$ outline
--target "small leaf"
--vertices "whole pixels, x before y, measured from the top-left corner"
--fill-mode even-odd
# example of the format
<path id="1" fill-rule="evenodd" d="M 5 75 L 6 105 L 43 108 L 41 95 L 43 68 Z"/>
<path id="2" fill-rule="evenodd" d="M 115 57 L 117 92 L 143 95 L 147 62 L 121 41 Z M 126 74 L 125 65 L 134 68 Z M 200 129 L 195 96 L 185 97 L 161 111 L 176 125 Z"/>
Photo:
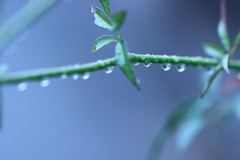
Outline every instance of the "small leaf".
<path id="1" fill-rule="evenodd" d="M 95 41 L 92 49 L 92 53 L 96 52 L 97 51 L 106 45 L 112 42 L 114 42 L 114 38 L 111 36 L 105 35 L 103 36 L 102 36 L 96 39 Z"/>
<path id="2" fill-rule="evenodd" d="M 230 60 L 230 54 L 225 55 L 222 59 L 222 65 L 225 71 L 229 74 L 230 74 L 229 64 Z"/>
<path id="3" fill-rule="evenodd" d="M 100 4 L 101 3 L 103 7 L 105 12 L 106 12 L 108 16 L 111 16 L 111 10 L 109 0 L 100 0 Z"/>
<path id="4" fill-rule="evenodd" d="M 121 40 L 117 43 L 115 50 L 116 54 L 115 58 L 116 56 L 116 61 L 118 66 L 120 67 L 122 71 L 134 85 L 136 88 L 140 90 L 140 87 L 136 80 L 136 79 L 132 70 L 131 67 L 130 61 L 128 55 L 127 47 L 125 41 L 123 39 L 119 39 Z"/>
<path id="5" fill-rule="evenodd" d="M 240 31 L 237 35 L 236 39 L 235 40 L 234 45 L 238 46 L 239 44 L 240 46 Z"/>
<path id="6" fill-rule="evenodd" d="M 223 20 L 219 20 L 221 21 L 219 22 L 217 30 L 219 38 L 220 38 L 222 44 L 227 51 L 231 50 L 230 49 L 230 42 L 228 34 L 227 28 Z"/>
<path id="7" fill-rule="evenodd" d="M 226 54 L 223 48 L 222 48 L 218 45 L 216 43 L 210 42 L 206 42 L 203 44 L 203 48 L 206 54 L 213 57 L 220 58 L 221 58 Z"/>
<path id="8" fill-rule="evenodd" d="M 218 65 L 215 70 L 214 72 L 210 77 L 208 81 L 205 85 L 203 89 L 201 94 L 201 98 L 203 98 L 209 89 L 213 81 L 222 70 L 223 69 L 222 65 Z"/>
<path id="9" fill-rule="evenodd" d="M 120 11 L 120 12 L 112 16 L 112 20 L 113 22 L 111 30 L 114 31 L 118 31 L 124 23 L 126 15 L 126 11 Z"/>
<path id="10" fill-rule="evenodd" d="M 186 119 L 184 122 L 182 122 L 178 129 L 177 134 L 177 140 L 176 144 L 177 148 L 181 151 L 185 151 L 189 146 L 195 138 L 203 129 L 206 125 L 207 124 L 203 117 L 200 115 L 195 115 L 191 117 Z"/>
<path id="11" fill-rule="evenodd" d="M 94 15 L 95 19 L 94 23 L 100 27 L 111 30 L 112 26 L 110 21 L 107 16 L 101 9 L 97 8 L 96 9 L 94 12 Z"/>

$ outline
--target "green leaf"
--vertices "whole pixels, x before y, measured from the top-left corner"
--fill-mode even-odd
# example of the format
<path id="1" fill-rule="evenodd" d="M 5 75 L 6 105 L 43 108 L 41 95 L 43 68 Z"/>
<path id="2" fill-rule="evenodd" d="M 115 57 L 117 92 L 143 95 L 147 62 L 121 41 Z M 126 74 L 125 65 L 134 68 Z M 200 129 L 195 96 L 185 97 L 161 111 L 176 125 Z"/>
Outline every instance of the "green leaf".
<path id="1" fill-rule="evenodd" d="M 234 45 L 238 46 L 239 44 L 240 46 L 240 31 L 237 35 L 237 37 L 235 39 Z"/>
<path id="2" fill-rule="evenodd" d="M 219 20 L 221 21 L 219 22 L 217 30 L 219 38 L 220 38 L 222 44 L 227 51 L 231 50 L 230 49 L 230 42 L 228 34 L 227 28 L 223 20 Z"/>
<path id="3" fill-rule="evenodd" d="M 201 131 L 203 130 L 207 123 L 206 122 L 203 116 L 199 115 L 195 115 L 188 118 L 183 122 L 181 124 L 178 129 L 177 134 L 177 140 L 176 145 L 178 150 L 179 149 L 181 151 L 185 151 L 190 145 L 192 142 Z"/>
<path id="4" fill-rule="evenodd" d="M 203 48 L 206 54 L 212 57 L 221 58 L 226 54 L 223 48 L 221 48 L 218 44 L 211 42 L 206 42 L 203 44 Z"/>
<path id="5" fill-rule="evenodd" d="M 94 15 L 95 19 L 94 23 L 100 27 L 111 30 L 112 28 L 111 22 L 110 21 L 107 16 L 101 9 L 97 8 L 96 9 L 94 12 Z"/>
<path id="6" fill-rule="evenodd" d="M 230 58 L 230 54 L 225 55 L 222 59 L 222 65 L 225 71 L 229 74 L 230 72 L 229 66 Z"/>
<path id="7" fill-rule="evenodd" d="M 222 70 L 223 69 L 222 65 L 218 65 L 215 70 L 214 72 L 210 77 L 204 87 L 201 93 L 201 98 L 203 98 L 209 89 L 212 83 L 217 76 Z"/>
<path id="8" fill-rule="evenodd" d="M 194 108 L 197 106 L 195 105 L 197 101 L 196 99 L 188 99 L 180 104 L 172 111 L 170 116 L 169 118 L 164 125 L 160 130 L 160 131 L 154 140 L 151 146 L 147 156 L 147 160 L 158 160 L 162 150 L 168 139 L 174 132 L 182 122 L 183 122 L 187 115 L 189 115 L 193 109 Z"/>
<path id="9" fill-rule="evenodd" d="M 128 78 L 133 84 L 136 88 L 140 90 L 140 87 L 136 80 L 136 79 L 132 70 L 131 67 L 130 61 L 128 55 L 127 47 L 125 41 L 122 39 L 120 39 L 120 40 L 117 44 L 115 49 L 116 55 L 115 54 L 117 64 L 121 69 L 122 71 Z"/>
<path id="10" fill-rule="evenodd" d="M 96 39 L 93 46 L 92 50 L 92 54 L 93 53 L 99 50 L 103 47 L 112 42 L 114 42 L 115 39 L 111 36 L 105 35 L 103 36 L 102 36 Z"/>
<path id="11" fill-rule="evenodd" d="M 112 24 L 113 22 L 111 30 L 116 32 L 117 31 L 119 30 L 124 23 L 126 15 L 126 11 L 121 11 L 116 14 L 112 16 L 112 22 L 113 20 Z"/>
<path id="12" fill-rule="evenodd" d="M 100 0 L 100 4 L 101 3 L 103 7 L 105 12 L 106 12 L 108 16 L 111 16 L 111 10 L 109 0 Z"/>

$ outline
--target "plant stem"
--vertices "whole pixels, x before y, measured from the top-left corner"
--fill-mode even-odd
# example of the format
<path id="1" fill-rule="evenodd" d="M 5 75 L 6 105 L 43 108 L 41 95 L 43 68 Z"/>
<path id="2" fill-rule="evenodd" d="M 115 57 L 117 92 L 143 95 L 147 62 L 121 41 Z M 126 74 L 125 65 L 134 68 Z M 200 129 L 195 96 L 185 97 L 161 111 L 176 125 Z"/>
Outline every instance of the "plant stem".
<path id="1" fill-rule="evenodd" d="M 9 73 L 0 77 L 0 83 L 1 85 L 8 84 L 13 84 L 21 82 L 37 80 L 41 80 L 47 78 L 55 77 L 59 77 L 64 74 L 69 75 L 78 74 L 82 74 L 86 72 L 92 72 L 104 69 L 111 66 L 116 66 L 116 62 L 115 58 L 108 58 L 110 59 L 101 60 L 91 63 L 80 65 L 73 65 L 61 67 L 51 68 L 42 69 L 38 70 L 25 71 L 23 72 Z M 195 57 L 183 57 L 177 56 L 155 55 L 146 55 L 129 53 L 129 57 L 132 64 L 137 62 L 142 63 L 163 63 L 180 64 L 184 64 L 188 66 L 198 67 L 197 66 L 209 67 L 218 65 L 221 62 L 216 59 L 211 58 Z M 240 71 L 240 61 L 231 61 L 230 66 L 230 68 Z"/>
<path id="2" fill-rule="evenodd" d="M 44 13 L 51 7 L 55 4 L 61 0 L 31 0 L 22 8 L 6 21 L 3 24 L 0 28 L 0 52 L 2 52 L 5 47 L 14 39 L 14 37 L 23 31 L 27 28 L 34 22 Z"/>

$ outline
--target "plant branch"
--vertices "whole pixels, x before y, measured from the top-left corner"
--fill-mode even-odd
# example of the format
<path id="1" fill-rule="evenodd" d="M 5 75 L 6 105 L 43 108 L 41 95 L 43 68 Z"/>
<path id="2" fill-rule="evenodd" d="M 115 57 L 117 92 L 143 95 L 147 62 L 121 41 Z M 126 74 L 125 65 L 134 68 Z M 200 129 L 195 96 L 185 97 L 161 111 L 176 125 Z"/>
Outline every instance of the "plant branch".
<path id="1" fill-rule="evenodd" d="M 14 39 L 14 37 L 26 29 L 30 25 L 34 22 L 44 13 L 51 7 L 58 2 L 60 1 L 58 0 L 31 0 L 22 8 L 14 15 L 4 22 L 2 26 L 0 28 L 0 52 L 2 52 L 5 47 Z"/>
<path id="2" fill-rule="evenodd" d="M 61 67 L 41 69 L 39 70 L 25 71 L 23 72 L 9 73 L 0 77 L 0 83 L 1 85 L 8 84 L 14 84 L 27 81 L 41 80 L 47 78 L 55 77 L 59 77 L 64 74 L 69 75 L 78 74 L 82 74 L 88 72 L 92 72 L 104 69 L 111 66 L 117 66 L 115 58 L 108 58 L 110 59 L 101 60 L 91 63 L 80 65 L 73 65 Z M 146 55 L 129 53 L 129 56 L 131 63 L 163 63 L 180 64 L 184 64 L 188 66 L 192 66 L 195 67 L 199 66 L 206 67 L 216 66 L 221 62 L 216 59 L 211 58 L 195 57 L 183 57 L 177 56 L 155 55 Z M 231 61 L 230 66 L 230 68 L 240 71 L 240 61 Z"/>

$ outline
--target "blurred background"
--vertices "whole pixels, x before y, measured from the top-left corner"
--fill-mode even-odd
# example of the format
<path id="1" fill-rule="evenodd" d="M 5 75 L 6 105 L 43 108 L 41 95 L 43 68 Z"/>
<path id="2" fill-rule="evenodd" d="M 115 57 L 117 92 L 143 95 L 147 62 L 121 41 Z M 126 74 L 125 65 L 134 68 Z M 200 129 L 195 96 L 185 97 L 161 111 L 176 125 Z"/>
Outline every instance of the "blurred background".
<path id="1" fill-rule="evenodd" d="M 147 68 L 141 65 L 133 67 L 135 73 L 141 81 L 142 91 L 137 91 L 117 67 L 110 75 L 102 71 L 93 72 L 88 80 L 74 80 L 70 77 L 64 81 L 59 78 L 50 79 L 50 85 L 45 88 L 40 87 L 39 81 L 28 83 L 28 89 L 22 93 L 18 91 L 16 85 L 4 86 L 3 103 L 3 127 L 0 133 L 0 160 L 54 160 L 77 160 L 81 159 L 88 160 L 144 160 L 154 138 L 175 106 L 180 102 L 190 96 L 200 96 L 202 85 L 199 78 L 201 70 L 189 67 L 182 73 L 177 72 L 174 66 L 169 72 L 164 72 L 158 64 L 154 64 Z M 205 56 L 202 50 L 202 41 L 207 40 L 219 42 L 216 32 L 216 28 L 219 18 L 219 0 L 203 0 L 199 1 L 185 0 L 178 1 L 174 0 L 111 0 L 113 13 L 125 8 L 128 12 L 127 21 L 119 33 L 127 40 L 130 52 L 142 54 L 160 54 L 190 56 Z M 95 39 L 104 34 L 112 34 L 106 30 L 98 27 L 93 23 L 94 18 L 87 5 L 101 6 L 98 0 L 62 0 L 11 43 L 1 56 L 0 62 L 8 64 L 11 72 L 50 67 L 54 67 L 72 64 L 81 64 L 107 58 L 114 56 L 114 44 L 110 45 L 95 54 L 91 54 L 92 45 Z M 238 160 L 240 156 L 239 150 L 240 142 L 238 136 L 240 132 L 239 122 L 235 119 L 230 122 L 229 127 L 225 135 L 219 134 L 217 124 L 212 125 L 204 130 L 186 152 L 177 152 L 175 145 L 175 137 L 170 138 L 162 152 L 162 159 L 170 160 L 210 160 L 214 159 L 223 160 Z M 240 2 L 236 0 L 228 0 L 228 19 L 231 38 L 233 38 L 240 29 Z M 15 14 L 29 0 L 6 0 L 4 18 L 8 18 Z"/>

